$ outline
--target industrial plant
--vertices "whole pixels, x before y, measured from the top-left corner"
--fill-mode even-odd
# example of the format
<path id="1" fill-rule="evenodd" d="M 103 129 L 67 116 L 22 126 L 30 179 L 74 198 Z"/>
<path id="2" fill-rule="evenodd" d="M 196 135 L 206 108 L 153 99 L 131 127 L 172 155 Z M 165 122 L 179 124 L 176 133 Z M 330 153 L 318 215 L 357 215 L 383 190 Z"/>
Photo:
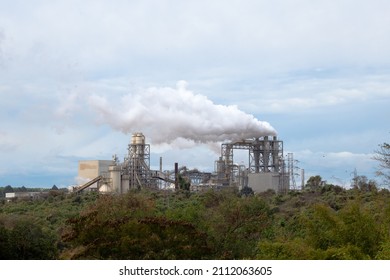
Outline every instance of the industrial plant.
<path id="1" fill-rule="evenodd" d="M 214 172 L 202 172 L 197 169 L 189 169 L 176 163 L 171 170 L 163 170 L 161 157 L 159 170 L 151 170 L 150 165 L 150 145 L 146 143 L 145 136 L 141 133 L 133 133 L 128 146 L 128 154 L 121 163 L 115 154 L 111 160 L 85 160 L 79 161 L 78 176 L 86 182 L 72 190 L 76 192 L 81 192 L 87 190 L 93 190 L 105 193 L 114 193 L 123 194 L 130 190 L 143 188 L 175 190 L 180 189 L 184 181 L 189 190 L 196 191 L 212 188 L 216 189 L 230 187 L 235 187 L 241 190 L 246 187 L 250 187 L 255 193 L 265 191 L 270 189 L 280 193 L 286 192 L 290 185 L 290 173 L 286 170 L 283 155 L 283 142 L 275 136 L 264 136 L 221 144 L 221 155 L 215 162 Z M 234 154 L 235 150 L 245 150 L 249 153 L 247 165 L 234 163 Z"/>

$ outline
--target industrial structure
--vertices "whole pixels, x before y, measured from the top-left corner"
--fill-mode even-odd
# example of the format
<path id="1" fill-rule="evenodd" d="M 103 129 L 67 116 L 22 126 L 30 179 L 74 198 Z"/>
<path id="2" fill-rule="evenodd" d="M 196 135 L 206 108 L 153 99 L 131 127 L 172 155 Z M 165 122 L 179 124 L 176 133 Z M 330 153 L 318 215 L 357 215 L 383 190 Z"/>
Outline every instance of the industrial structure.
<path id="1" fill-rule="evenodd" d="M 234 185 L 240 188 L 247 186 L 251 187 L 256 192 L 266 191 L 268 188 L 280 192 L 285 192 L 288 188 L 289 179 L 285 171 L 283 156 L 283 142 L 279 140 L 274 136 L 271 138 L 267 136 L 257 138 L 221 144 L 221 157 L 216 163 L 217 177 L 219 182 L 226 186 L 230 186 Z M 234 150 L 248 150 L 248 168 L 244 165 L 238 165 L 234 163 Z"/>
<path id="2" fill-rule="evenodd" d="M 79 192 L 89 189 L 109 193 L 125 193 L 132 189 L 148 188 L 161 189 L 179 189 L 184 182 L 189 189 L 195 191 L 211 188 L 235 187 L 239 189 L 250 187 L 255 192 L 260 192 L 271 189 L 277 192 L 286 192 L 289 188 L 290 177 L 285 168 L 283 156 L 283 142 L 278 140 L 276 136 L 266 136 L 221 144 L 221 156 L 215 162 L 215 172 L 202 172 L 196 169 L 189 169 L 185 166 L 179 167 L 176 162 L 173 170 L 162 171 L 162 158 L 160 158 L 160 170 L 150 170 L 150 145 L 146 144 L 145 137 L 142 133 L 134 133 L 128 146 L 128 153 L 123 162 L 120 162 L 115 154 L 112 160 L 92 160 L 79 162 L 79 177 L 84 179 L 85 183 L 75 188 L 74 191 Z M 248 165 L 234 163 L 234 150 L 248 150 Z"/>

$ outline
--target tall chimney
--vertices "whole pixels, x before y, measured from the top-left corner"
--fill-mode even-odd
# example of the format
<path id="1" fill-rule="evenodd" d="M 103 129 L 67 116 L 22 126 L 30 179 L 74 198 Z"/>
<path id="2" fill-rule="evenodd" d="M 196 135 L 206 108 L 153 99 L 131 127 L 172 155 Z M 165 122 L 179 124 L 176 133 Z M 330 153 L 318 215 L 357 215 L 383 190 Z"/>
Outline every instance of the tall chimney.
<path id="1" fill-rule="evenodd" d="M 179 189 L 179 185 L 178 170 L 178 164 L 176 161 L 175 166 L 175 190 L 178 190 Z"/>

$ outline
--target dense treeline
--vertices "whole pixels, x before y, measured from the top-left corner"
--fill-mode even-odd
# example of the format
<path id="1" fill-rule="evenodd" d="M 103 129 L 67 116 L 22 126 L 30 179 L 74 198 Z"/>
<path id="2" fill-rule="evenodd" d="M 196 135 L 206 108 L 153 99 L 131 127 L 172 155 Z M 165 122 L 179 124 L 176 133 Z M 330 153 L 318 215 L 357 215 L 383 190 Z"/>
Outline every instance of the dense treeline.
<path id="1" fill-rule="evenodd" d="M 356 188 L 348 190 L 336 186 L 326 185 L 299 192 L 291 192 L 282 196 L 271 191 L 255 195 L 250 192 L 240 193 L 232 189 L 192 193 L 183 190 L 179 192 L 137 191 L 122 195 L 106 195 L 88 194 L 80 196 L 64 194 L 40 201 L 5 203 L 0 206 L 0 258 L 7 259 L 390 259 L 390 191 L 373 188 Z M 20 236 L 24 236 L 23 243 Z"/>

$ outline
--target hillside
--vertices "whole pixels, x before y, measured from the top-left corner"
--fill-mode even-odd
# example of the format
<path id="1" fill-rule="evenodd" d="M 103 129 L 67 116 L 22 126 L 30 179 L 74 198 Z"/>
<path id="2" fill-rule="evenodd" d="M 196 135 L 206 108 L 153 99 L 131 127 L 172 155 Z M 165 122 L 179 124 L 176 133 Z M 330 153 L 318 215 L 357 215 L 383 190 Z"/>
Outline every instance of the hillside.
<path id="1" fill-rule="evenodd" d="M 310 190 L 279 195 L 271 191 L 255 195 L 244 196 L 235 190 L 209 191 L 197 193 L 181 192 L 143 191 L 131 192 L 125 195 L 98 195 L 93 193 L 81 195 L 59 193 L 37 201 L 2 202 L 0 206 L 0 259 L 7 259 L 390 259 L 390 191 L 373 189 L 367 190 L 356 189 L 346 190 L 336 186 L 329 185 Z"/>

